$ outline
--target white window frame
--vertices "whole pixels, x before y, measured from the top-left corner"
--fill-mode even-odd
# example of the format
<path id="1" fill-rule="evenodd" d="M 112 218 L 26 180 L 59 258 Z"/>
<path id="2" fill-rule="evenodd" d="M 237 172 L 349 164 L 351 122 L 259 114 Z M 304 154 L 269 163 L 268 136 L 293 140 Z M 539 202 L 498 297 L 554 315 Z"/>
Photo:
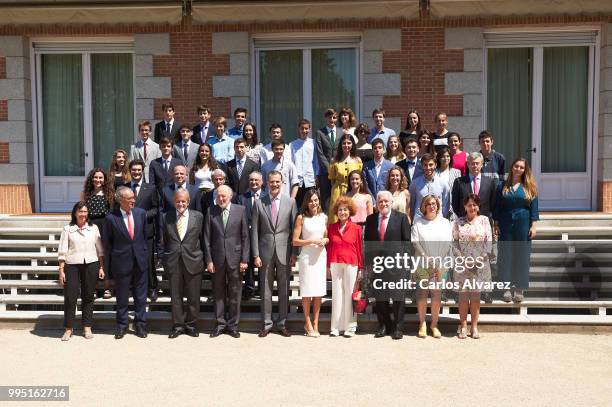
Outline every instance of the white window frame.
<path id="1" fill-rule="evenodd" d="M 274 50 L 302 50 L 303 72 L 303 117 L 312 122 L 312 89 L 311 50 L 316 49 L 337 49 L 344 48 L 356 50 L 356 81 L 355 104 L 352 108 L 357 118 L 361 117 L 362 108 L 363 70 L 363 44 L 361 32 L 344 32 L 340 33 L 328 32 L 321 33 L 288 33 L 284 34 L 272 33 L 259 34 L 253 35 L 250 43 L 251 53 L 251 92 L 252 96 L 250 108 L 257 123 L 261 125 L 261 117 L 259 79 L 259 52 Z M 263 41 L 263 45 L 257 45 Z"/>
<path id="2" fill-rule="evenodd" d="M 529 27 L 490 29 L 483 32 L 483 114 L 482 118 L 483 128 L 487 129 L 487 98 L 488 48 L 531 48 L 533 52 L 532 117 L 532 141 L 537 141 L 532 146 L 542 153 L 541 144 L 541 129 L 543 78 L 543 49 L 549 47 L 588 46 L 589 51 L 587 127 L 587 151 L 591 155 L 586 157 L 586 165 L 591 177 L 591 210 L 596 210 L 598 189 L 597 179 L 598 135 L 600 56 L 601 26 L 584 25 L 584 26 L 550 27 Z M 487 43 L 486 38 L 487 34 L 516 34 L 520 38 L 522 34 L 531 37 L 524 41 L 518 40 L 514 42 L 501 45 Z M 595 32 L 595 43 L 577 40 L 567 42 L 551 40 L 548 36 L 558 34 L 561 38 L 564 34 L 568 35 Z M 538 177 L 544 176 L 541 171 L 541 160 L 532 169 L 533 173 Z M 540 137 L 535 137 L 536 133 Z"/>
<path id="3" fill-rule="evenodd" d="M 132 81 L 134 89 L 133 95 L 134 129 L 137 123 L 136 112 L 136 94 L 135 90 L 136 82 L 135 68 L 134 37 L 64 37 L 60 38 L 38 37 L 31 38 L 29 43 L 30 55 L 30 75 L 31 79 L 33 146 L 35 182 L 35 211 L 40 211 L 42 203 L 41 186 L 45 166 L 43 150 L 44 146 L 42 100 L 41 55 L 46 54 L 78 54 L 82 55 L 83 107 L 84 143 L 85 157 L 84 166 L 86 175 L 89 168 L 93 168 L 94 163 L 93 150 L 93 118 L 91 98 L 92 93 L 91 84 L 91 54 L 108 53 L 127 53 L 132 54 Z"/>

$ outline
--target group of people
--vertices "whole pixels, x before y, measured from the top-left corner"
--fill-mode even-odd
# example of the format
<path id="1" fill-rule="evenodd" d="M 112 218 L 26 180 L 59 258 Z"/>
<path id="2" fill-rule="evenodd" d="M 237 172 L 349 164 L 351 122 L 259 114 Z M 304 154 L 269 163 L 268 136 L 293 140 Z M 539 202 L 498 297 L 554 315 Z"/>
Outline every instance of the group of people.
<path id="1" fill-rule="evenodd" d="M 373 110 L 373 127 L 357 122 L 351 108 L 325 110 L 325 126 L 313 133 L 310 122 L 303 118 L 297 125 L 297 139 L 285 145 L 282 126 L 273 123 L 269 128 L 270 144 L 260 144 L 255 124 L 247 121 L 248 110 L 239 107 L 234 113 L 234 126 L 228 130 L 226 118 L 216 117 L 212 122 L 210 109 L 202 105 L 196 110 L 201 121 L 194 127 L 177 123 L 171 103 L 163 106 L 164 119 L 153 127 L 147 120 L 138 124 L 139 140 L 127 151 L 115 150 L 109 171 L 97 167 L 88 174 L 80 201 L 73 206 L 70 223 L 62 231 L 59 250 L 59 281 L 65 285 L 64 341 L 71 338 L 79 288 L 82 300 L 84 336 L 90 339 L 97 279 L 104 279 L 104 298 L 113 296 L 109 280 L 113 280 L 117 306 L 117 340 L 127 334 L 129 291 L 134 298 L 136 336 L 147 337 L 145 302 L 157 300 L 159 278 L 155 270 L 163 266 L 169 283 L 172 311 L 171 339 L 183 334 L 196 336 L 203 276 L 210 275 L 216 323 L 211 338 L 225 333 L 238 338 L 241 299 L 252 299 L 259 288 L 262 322 L 260 337 L 266 337 L 275 327 L 281 336 L 292 336 L 286 326 L 292 266 L 298 265 L 305 335 L 318 338 L 321 298 L 327 294 L 327 280 L 331 278 L 332 294 L 331 336 L 353 336 L 357 329 L 357 316 L 353 308 L 353 292 L 371 277 L 371 264 L 364 254 L 364 246 L 372 242 L 410 242 L 418 256 L 441 255 L 439 242 L 456 242 L 452 249 L 461 253 L 476 252 L 488 261 L 459 273 L 446 266 L 418 268 L 410 277 L 419 283 L 415 293 L 419 317 L 418 337 L 426 337 L 427 297 L 431 297 L 431 336 L 441 338 L 437 322 L 444 289 L 430 288 L 422 282 L 491 282 L 491 266 L 497 267 L 497 281 L 509 282 L 502 294 L 502 300 L 521 302 L 529 283 L 529 247 L 500 246 L 498 254 L 492 249 L 494 240 L 528 242 L 535 236 L 538 217 L 537 187 L 526 159 L 514 159 L 506 176 L 504 156 L 493 149 L 493 136 L 485 130 L 479 134 L 480 152 L 463 152 L 460 134 L 449 131 L 446 113 L 435 115 L 436 132 L 423 129 L 419 113 L 410 110 L 404 130 L 398 134 L 386 127 L 384 109 Z M 374 337 L 402 338 L 406 290 L 389 298 L 377 298 L 375 306 L 379 327 Z M 460 318 L 457 336 L 467 338 L 467 314 L 471 312 L 471 337 L 478 338 L 478 319 L 481 296 L 491 302 L 490 290 L 474 288 L 457 289 Z M 278 299 L 278 315 L 273 318 L 272 297 L 275 280 Z"/>

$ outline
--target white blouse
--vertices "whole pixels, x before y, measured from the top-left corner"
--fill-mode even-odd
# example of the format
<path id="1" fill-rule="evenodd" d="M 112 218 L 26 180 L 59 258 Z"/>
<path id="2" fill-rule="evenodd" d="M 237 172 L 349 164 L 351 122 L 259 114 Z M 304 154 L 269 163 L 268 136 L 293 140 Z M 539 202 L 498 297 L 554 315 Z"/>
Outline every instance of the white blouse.
<path id="1" fill-rule="evenodd" d="M 213 189 L 214 185 L 212 181 L 212 172 L 210 168 L 205 170 L 204 169 L 200 169 L 194 173 L 195 182 L 195 186 L 199 188 L 204 188 Z"/>
<path id="2" fill-rule="evenodd" d="M 99 257 L 104 256 L 103 247 L 98 227 L 95 225 L 86 225 L 81 229 L 76 225 L 66 225 L 63 229 L 60 238 L 58 253 L 58 260 L 63 261 L 68 264 L 77 264 L 92 263 L 98 261 Z"/>

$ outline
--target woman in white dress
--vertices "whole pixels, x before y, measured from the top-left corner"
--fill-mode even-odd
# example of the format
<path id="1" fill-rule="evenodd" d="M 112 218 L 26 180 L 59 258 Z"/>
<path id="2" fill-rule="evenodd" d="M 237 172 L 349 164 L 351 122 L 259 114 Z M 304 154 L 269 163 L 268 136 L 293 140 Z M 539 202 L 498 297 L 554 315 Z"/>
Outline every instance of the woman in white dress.
<path id="1" fill-rule="evenodd" d="M 327 217 L 322 210 L 319 193 L 313 188 L 306 193 L 298 216 L 296 220 L 293 235 L 293 246 L 301 246 L 301 252 L 298 258 L 299 284 L 305 323 L 304 328 L 306 337 L 319 337 L 318 323 L 321 303 L 321 299 L 327 292 L 326 272 L 327 260 L 325 247 L 329 240 L 327 236 Z M 313 319 L 310 318 L 310 309 L 312 303 Z"/>
<path id="2" fill-rule="evenodd" d="M 426 195 L 422 200 L 420 207 L 420 214 L 415 217 L 411 230 L 411 240 L 417 257 L 421 257 L 424 261 L 428 258 L 437 258 L 439 261 L 433 261 L 426 264 L 421 263 L 413 275 L 413 279 L 417 285 L 417 306 L 419 318 L 419 325 L 418 336 L 424 339 L 427 335 L 427 331 L 425 319 L 427 307 L 427 297 L 431 294 L 431 331 L 434 338 L 441 338 L 441 333 L 437 327 L 441 301 L 441 287 L 434 284 L 442 284 L 448 280 L 448 270 L 445 266 L 445 262 L 440 260 L 451 254 L 452 231 L 450 222 L 445 218 L 439 215 L 441 208 L 441 201 L 434 195 Z"/>

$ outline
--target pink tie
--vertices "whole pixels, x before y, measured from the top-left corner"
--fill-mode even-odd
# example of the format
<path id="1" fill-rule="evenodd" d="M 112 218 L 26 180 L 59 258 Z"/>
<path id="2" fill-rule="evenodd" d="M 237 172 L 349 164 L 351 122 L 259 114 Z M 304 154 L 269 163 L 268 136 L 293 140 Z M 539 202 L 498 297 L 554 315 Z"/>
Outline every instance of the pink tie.
<path id="1" fill-rule="evenodd" d="M 381 242 L 384 241 L 385 231 L 386 233 L 387 218 L 386 216 L 382 216 L 380 224 L 380 229 L 379 233 L 380 235 L 380 240 Z"/>
<path id="2" fill-rule="evenodd" d="M 134 227 L 132 219 L 131 212 L 127 213 L 126 212 L 128 224 L 128 233 L 131 239 L 133 240 L 134 238 Z"/>
<path id="3" fill-rule="evenodd" d="M 479 195 L 479 182 L 477 177 L 474 177 L 474 181 L 473 192 L 475 195 Z"/>
<path id="4" fill-rule="evenodd" d="M 272 221 L 274 226 L 276 226 L 278 214 L 278 209 L 279 211 L 278 205 L 278 201 L 277 199 L 273 199 L 272 204 Z"/>
<path id="5" fill-rule="evenodd" d="M 145 141 L 143 148 L 144 150 L 144 159 L 146 162 L 147 156 L 147 145 Z"/>

